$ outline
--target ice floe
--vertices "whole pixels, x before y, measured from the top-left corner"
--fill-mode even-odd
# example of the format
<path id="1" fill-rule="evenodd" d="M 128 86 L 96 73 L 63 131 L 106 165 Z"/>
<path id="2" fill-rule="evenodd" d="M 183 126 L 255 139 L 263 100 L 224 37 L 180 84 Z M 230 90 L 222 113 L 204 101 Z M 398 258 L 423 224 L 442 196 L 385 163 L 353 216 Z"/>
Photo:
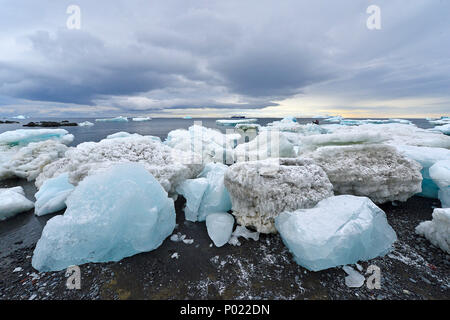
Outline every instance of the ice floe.
<path id="1" fill-rule="evenodd" d="M 189 179 L 184 181 L 176 188 L 176 192 L 184 196 L 186 200 L 185 215 L 186 220 L 193 221 L 204 221 L 209 214 L 220 212 L 226 212 L 231 209 L 231 203 L 230 196 L 224 184 L 224 175 L 228 168 L 226 165 L 219 163 L 209 163 L 199 175 L 197 179 Z"/>
<path id="2" fill-rule="evenodd" d="M 275 218 L 275 224 L 285 244 L 293 254 L 296 262 L 309 270 L 318 271 L 342 265 L 353 264 L 359 261 L 364 261 L 387 254 L 391 249 L 393 244 L 397 239 L 396 233 L 388 223 L 384 212 L 379 208 L 367 197 L 359 197 L 348 195 L 341 195 L 328 198 L 321 201 L 313 209 L 300 209 L 293 212 L 283 212 Z"/>
<path id="3" fill-rule="evenodd" d="M 65 157 L 46 166 L 43 171 L 36 180 L 36 186 L 40 187 L 45 180 L 56 176 L 65 172 L 69 172 L 69 177 L 70 183 L 76 185 L 87 176 L 107 169 L 116 164 L 121 163 L 135 162 L 141 164 L 160 182 L 164 189 L 170 193 L 174 193 L 176 186 L 186 179 L 196 177 L 201 170 L 203 166 L 195 164 L 184 164 L 183 152 L 179 151 L 174 152 L 171 148 L 155 140 L 154 137 L 148 136 L 132 135 L 128 137 L 101 140 L 100 142 L 87 142 L 79 144 L 76 148 L 71 148 L 65 153 Z"/>
<path id="4" fill-rule="evenodd" d="M 242 162 L 232 165 L 225 174 L 224 183 L 231 196 L 233 214 L 236 218 L 238 223 L 243 226 L 253 226 L 258 232 L 267 233 L 276 232 L 273 219 L 282 211 L 313 207 L 321 200 L 333 195 L 333 188 L 327 176 L 321 167 L 311 161 L 293 158 L 295 159 L 272 159 L 257 161 Z"/>
<path id="5" fill-rule="evenodd" d="M 133 120 L 131 121 L 140 122 L 148 121 L 152 120 L 151 117 L 135 117 L 131 119 Z"/>
<path id="6" fill-rule="evenodd" d="M 233 127 L 237 124 L 244 124 L 255 123 L 259 120 L 257 119 L 228 119 L 224 120 L 216 120 L 216 124 L 218 125 L 225 126 L 233 126 Z"/>
<path id="7" fill-rule="evenodd" d="M 83 127 L 94 126 L 94 123 L 87 121 L 82 122 L 78 123 L 78 127 L 79 126 Z"/>
<path id="8" fill-rule="evenodd" d="M 34 207 L 34 203 L 26 198 L 24 191 L 22 187 L 18 186 L 19 187 L 7 188 L 0 188 L 0 221 L 7 219 L 19 213 L 30 210 Z"/>
<path id="9" fill-rule="evenodd" d="M 415 229 L 416 233 L 426 238 L 433 244 L 449 254 L 450 254 L 450 208 L 437 208 L 433 210 L 432 221 L 426 221 L 419 224 Z"/>
<path id="10" fill-rule="evenodd" d="M 41 216 L 59 211 L 65 208 L 66 206 L 65 202 L 70 193 L 74 190 L 74 186 L 68 182 L 68 173 L 66 172 L 54 178 L 45 181 L 38 192 L 35 195 L 36 200 L 35 205 L 35 213 L 37 216 Z"/>
<path id="11" fill-rule="evenodd" d="M 216 247 L 221 247 L 226 244 L 229 240 L 233 231 L 234 221 L 234 217 L 228 213 L 224 212 L 225 213 L 215 213 L 209 214 L 206 218 L 207 233 L 211 239 L 214 243 Z"/>
<path id="12" fill-rule="evenodd" d="M 438 193 L 438 197 L 441 201 L 442 207 L 446 208 L 450 208 L 450 157 L 449 160 L 445 160 L 437 161 L 434 165 L 429 168 L 429 174 L 434 183 L 438 186 L 439 190 Z"/>
<path id="13" fill-rule="evenodd" d="M 142 252 L 154 250 L 172 233 L 175 227 L 175 212 L 173 200 L 168 198 L 167 194 L 155 178 L 142 166 L 138 164 L 120 164 L 104 172 L 88 177 L 80 183 L 67 199 L 67 209 L 64 215 L 54 217 L 48 221 L 34 251 L 31 265 L 40 272 L 61 270 L 73 265 L 79 265 L 90 262 L 98 262 L 117 261 L 129 256 Z"/>
<path id="14" fill-rule="evenodd" d="M 96 119 L 94 120 L 97 122 L 128 122 L 128 118 L 123 116 L 117 116 L 119 117 L 112 118 Z"/>
<path id="15" fill-rule="evenodd" d="M 333 186 L 335 194 L 347 194 L 359 196 L 366 196 L 376 203 L 383 203 L 397 200 L 400 201 L 405 201 L 412 196 L 421 191 L 422 178 L 421 171 L 421 167 L 418 163 L 403 156 L 392 146 L 377 144 L 337 146 L 322 147 L 307 156 L 311 159 L 324 170 Z"/>

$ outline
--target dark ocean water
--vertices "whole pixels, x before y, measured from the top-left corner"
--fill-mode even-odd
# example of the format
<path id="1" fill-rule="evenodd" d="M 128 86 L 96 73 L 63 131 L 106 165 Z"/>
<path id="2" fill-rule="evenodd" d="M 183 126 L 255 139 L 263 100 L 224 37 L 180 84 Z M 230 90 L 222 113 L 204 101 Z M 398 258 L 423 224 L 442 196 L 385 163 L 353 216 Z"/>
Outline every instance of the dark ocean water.
<path id="1" fill-rule="evenodd" d="M 34 122 L 41 121 L 58 121 L 67 120 L 71 122 L 76 122 L 91 121 L 95 126 L 81 127 L 61 127 L 76 137 L 70 146 L 75 146 L 82 142 L 91 141 L 97 142 L 103 139 L 108 135 L 122 131 L 144 135 L 150 135 L 157 136 L 164 140 L 169 132 L 176 129 L 186 129 L 198 121 L 201 121 L 202 125 L 209 128 L 214 128 L 223 132 L 231 127 L 217 126 L 215 121 L 219 119 L 227 119 L 225 118 L 197 118 L 192 119 L 168 118 L 155 118 L 150 121 L 140 122 L 131 121 L 125 122 L 95 122 L 95 118 L 29 118 L 31 119 L 21 120 L 19 124 L 0 124 L 0 133 L 7 131 L 25 128 L 22 125 L 32 121 Z M 406 119 L 411 121 L 420 128 L 430 128 L 435 126 L 424 119 Z M 279 118 L 259 118 L 258 123 L 263 126 L 269 123 L 281 119 Z M 301 124 L 311 123 L 315 119 L 307 118 L 297 118 L 298 122 Z M 322 124 L 327 124 L 321 119 L 317 119 Z"/>

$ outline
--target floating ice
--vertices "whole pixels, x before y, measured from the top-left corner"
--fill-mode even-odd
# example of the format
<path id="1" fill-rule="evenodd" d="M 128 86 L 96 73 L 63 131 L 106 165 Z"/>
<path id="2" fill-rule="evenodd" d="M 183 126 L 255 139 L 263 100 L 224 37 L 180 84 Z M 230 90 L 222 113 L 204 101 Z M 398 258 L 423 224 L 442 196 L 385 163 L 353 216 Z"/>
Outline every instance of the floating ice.
<path id="1" fill-rule="evenodd" d="M 450 123 L 448 123 L 448 124 L 440 126 L 437 126 L 429 130 L 432 131 L 436 131 L 441 132 L 447 135 L 450 135 Z"/>
<path id="2" fill-rule="evenodd" d="M 136 133 L 134 133 L 132 134 L 127 132 L 121 131 L 107 136 L 106 139 L 110 139 L 125 138 L 136 137 L 134 138 L 145 137 L 141 135 Z M 155 141 L 160 142 L 161 142 L 161 139 L 159 137 L 147 135 L 146 137 L 150 138 Z"/>
<path id="3" fill-rule="evenodd" d="M 226 120 L 216 120 L 216 124 L 218 125 L 227 126 L 233 126 L 233 127 L 237 124 L 243 124 L 243 123 L 247 124 L 251 123 L 255 123 L 259 120 L 257 119 L 228 119 Z"/>
<path id="4" fill-rule="evenodd" d="M 241 138 L 239 134 L 223 134 L 217 130 L 211 129 L 198 125 L 193 125 L 187 130 L 179 129 L 169 132 L 164 144 L 176 149 L 189 153 L 193 160 L 193 163 L 206 163 L 210 162 L 233 163 L 233 149 L 237 144 L 237 140 Z"/>
<path id="5" fill-rule="evenodd" d="M 364 283 L 365 281 L 365 277 L 351 267 L 349 266 L 344 266 L 343 269 L 347 274 L 348 275 L 345 279 L 345 283 L 347 287 L 353 288 L 357 288 L 361 287 Z"/>
<path id="6" fill-rule="evenodd" d="M 430 167 L 440 160 L 450 160 L 450 150 L 442 148 L 438 148 L 420 147 L 412 146 L 400 145 L 396 146 L 397 150 L 403 155 L 420 163 L 423 167 L 421 171 L 423 179 L 422 186 L 422 191 L 419 195 L 430 198 L 438 198 L 438 187 L 431 177 L 429 171 Z"/>
<path id="7" fill-rule="evenodd" d="M 190 116 L 185 116 L 184 115 L 183 119 L 189 120 L 193 118 Z"/>
<path id="8" fill-rule="evenodd" d="M 207 233 L 216 246 L 217 247 L 221 247 L 226 244 L 229 240 L 233 231 L 234 220 L 233 216 L 227 213 L 210 213 L 206 218 Z"/>
<path id="9" fill-rule="evenodd" d="M 19 186 L 20 187 L 8 188 L 0 188 L 0 221 L 7 219 L 19 213 L 26 211 L 31 210 L 34 206 L 33 202 L 27 199 L 24 192 L 23 188 Z"/>
<path id="10" fill-rule="evenodd" d="M 36 180 L 36 186 L 40 187 L 45 180 L 57 176 L 62 173 L 69 172 L 69 182 L 75 185 L 87 176 L 107 169 L 116 164 L 121 163 L 135 162 L 143 165 L 161 184 L 166 191 L 173 193 L 177 185 L 186 179 L 195 177 L 201 171 L 201 165 L 196 165 L 184 164 L 182 151 L 175 151 L 159 142 L 150 136 L 131 135 L 128 137 L 113 139 L 104 139 L 97 143 L 93 142 L 87 142 L 79 144 L 76 148 L 72 148 L 66 152 L 65 157 L 46 166 L 43 171 Z"/>
<path id="11" fill-rule="evenodd" d="M 430 221 L 426 221 L 419 224 L 415 229 L 416 233 L 423 236 L 429 240 L 433 244 L 449 254 L 450 254 L 450 208 L 436 208 L 433 212 L 433 219 Z"/>
<path id="12" fill-rule="evenodd" d="M 208 214 L 219 212 L 226 212 L 231 209 L 231 203 L 230 196 L 224 184 L 224 175 L 228 168 L 226 165 L 220 164 L 209 163 L 199 175 L 197 179 L 189 179 L 183 182 L 175 190 L 186 198 L 186 203 L 185 214 L 186 220 L 193 221 L 205 221 Z"/>
<path id="13" fill-rule="evenodd" d="M 136 117 L 131 119 L 136 122 L 141 122 L 148 121 L 152 120 L 151 117 Z"/>
<path id="14" fill-rule="evenodd" d="M 19 130 L 9 131 L 0 134 L 0 145 L 11 147 L 18 146 L 25 146 L 32 142 L 38 142 L 48 140 L 54 140 L 64 144 L 68 144 L 72 142 L 74 138 L 74 136 L 70 134 L 66 130 L 62 129 L 17 129 Z"/>
<path id="15" fill-rule="evenodd" d="M 268 159 L 268 160 L 244 162 L 232 165 L 225 174 L 224 183 L 231 196 L 233 214 L 240 225 L 254 227 L 258 232 L 267 233 L 276 232 L 273 222 L 275 217 L 282 211 L 313 207 L 321 200 L 333 195 L 333 188 L 322 168 L 310 161 L 299 159 Z"/>
<path id="16" fill-rule="evenodd" d="M 332 123 L 339 123 L 342 119 L 343 121 L 343 117 L 341 116 L 332 116 L 334 117 L 330 117 L 326 119 L 324 119 L 324 121 Z"/>
<path id="17" fill-rule="evenodd" d="M 87 121 L 83 121 L 85 122 L 78 123 L 78 126 L 84 127 L 87 126 L 94 126 L 94 123 Z"/>
<path id="18" fill-rule="evenodd" d="M 171 234 L 175 227 L 175 212 L 173 200 L 168 198 L 167 194 L 158 182 L 145 168 L 138 164 L 121 164 L 111 168 L 107 171 L 88 177 L 80 183 L 67 199 L 67 209 L 64 215 L 50 219 L 45 227 L 34 251 L 32 262 L 32 266 L 41 272 L 62 270 L 72 265 L 79 265 L 90 262 L 98 262 L 117 261 L 129 256 L 142 252 L 154 250 Z"/>
<path id="19" fill-rule="evenodd" d="M 45 181 L 38 192 L 35 195 L 36 200 L 35 205 L 35 215 L 40 216 L 60 211 L 66 207 L 65 201 L 74 188 L 74 186 L 68 182 L 68 173 L 63 173 L 57 177 Z"/>
<path id="20" fill-rule="evenodd" d="M 359 260 L 364 261 L 387 254 L 391 249 L 392 244 L 396 241 L 397 237 L 395 232 L 388 223 L 384 212 L 369 199 L 365 197 L 358 197 L 347 195 L 329 197 L 321 201 L 313 209 L 302 209 L 292 212 L 284 212 L 275 218 L 275 224 L 285 244 L 293 254 L 296 262 L 309 270 L 318 271 L 338 266 L 357 263 Z"/>
<path id="21" fill-rule="evenodd" d="M 439 187 L 438 196 L 441 202 L 443 208 L 450 208 L 450 157 L 449 160 L 445 160 L 437 161 L 434 165 L 430 167 L 429 172 L 431 178 L 435 184 Z"/>
<path id="22" fill-rule="evenodd" d="M 95 119 L 96 122 L 128 122 L 128 118 L 126 117 L 121 116 L 113 118 L 99 119 Z"/>
<path id="23" fill-rule="evenodd" d="M 336 147 L 336 146 L 318 148 L 314 153 L 308 155 L 315 163 L 323 168 L 333 186 L 335 194 L 349 194 L 359 196 L 366 196 L 376 203 L 383 203 L 397 200 L 400 201 L 405 201 L 415 194 L 421 191 L 422 176 L 420 171 L 421 167 L 416 162 L 406 158 L 398 153 L 394 147 L 386 145 L 369 144 L 365 145 L 357 145 Z"/>
<path id="24" fill-rule="evenodd" d="M 12 117 L 13 119 L 24 120 L 27 118 L 23 115 L 20 115 Z"/>
<path id="25" fill-rule="evenodd" d="M 269 158 L 289 158 L 297 156 L 292 145 L 284 134 L 277 130 L 264 130 L 259 133 L 256 138 L 247 143 L 239 144 L 234 150 L 235 158 L 235 162 L 257 160 L 263 160 Z"/>

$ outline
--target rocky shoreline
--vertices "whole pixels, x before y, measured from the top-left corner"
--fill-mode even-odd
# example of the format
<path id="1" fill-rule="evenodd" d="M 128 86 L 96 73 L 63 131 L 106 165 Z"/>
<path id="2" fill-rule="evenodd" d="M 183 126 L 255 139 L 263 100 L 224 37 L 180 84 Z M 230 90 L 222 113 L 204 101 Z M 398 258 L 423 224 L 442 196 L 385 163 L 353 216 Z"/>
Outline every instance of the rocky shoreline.
<path id="1" fill-rule="evenodd" d="M 67 290 L 65 271 L 40 273 L 32 268 L 31 260 L 36 240 L 27 241 L 27 234 L 22 234 L 22 239 L 15 237 L 8 252 L 1 248 L 2 263 L 0 267 L 0 300 L 18 299 L 22 300 L 71 299 L 264 299 L 330 299 L 334 300 L 347 299 L 379 300 L 392 299 L 408 299 L 421 300 L 450 298 L 450 256 L 434 246 L 425 239 L 415 234 L 414 229 L 420 222 L 431 218 L 432 208 L 440 206 L 439 201 L 415 196 L 404 203 L 380 205 L 386 213 L 389 223 L 399 235 L 394 250 L 387 256 L 360 263 L 364 273 L 370 264 L 381 268 L 381 289 L 368 289 L 365 284 L 360 288 L 350 288 L 345 285 L 345 273 L 340 267 L 317 272 L 311 272 L 297 265 L 278 235 L 261 235 L 260 241 L 242 240 L 242 246 L 227 245 L 220 248 L 212 246 L 204 223 L 185 222 L 183 210 L 184 200 L 181 196 L 176 202 L 177 220 L 178 225 L 174 233 L 181 233 L 189 239 L 194 239 L 193 243 L 174 242 L 168 239 L 156 250 L 139 254 L 117 262 L 103 263 L 90 263 L 81 266 L 81 290 Z M 15 224 L 14 220 L 34 213 L 30 211 L 12 219 L 8 224 Z M 0 240 L 8 235 L 5 228 L 0 233 Z M 33 197 L 33 191 L 29 186 L 26 196 Z M 39 234 L 42 230 L 33 230 Z"/>

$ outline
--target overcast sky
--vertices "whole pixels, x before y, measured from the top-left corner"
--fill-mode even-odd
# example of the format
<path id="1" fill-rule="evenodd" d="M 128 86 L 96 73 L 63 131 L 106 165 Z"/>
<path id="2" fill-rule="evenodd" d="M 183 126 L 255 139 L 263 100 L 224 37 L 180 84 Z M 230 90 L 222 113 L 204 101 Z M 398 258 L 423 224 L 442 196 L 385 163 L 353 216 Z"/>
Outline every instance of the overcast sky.
<path id="1" fill-rule="evenodd" d="M 63 116 L 149 115 L 154 116 L 227 116 L 231 114 L 266 117 L 340 114 L 349 117 L 409 117 L 438 116 L 450 113 L 450 0 L 363 0 L 317 1 L 289 0 L 276 1 L 254 0 L 166 0 L 88 1 L 0 0 L 0 115 Z M 381 30 L 369 30 L 365 24 L 370 15 L 365 11 L 373 3 L 381 8 Z M 66 23 L 70 15 L 66 13 L 67 7 L 74 4 L 81 9 L 81 29 L 68 29 Z"/>

